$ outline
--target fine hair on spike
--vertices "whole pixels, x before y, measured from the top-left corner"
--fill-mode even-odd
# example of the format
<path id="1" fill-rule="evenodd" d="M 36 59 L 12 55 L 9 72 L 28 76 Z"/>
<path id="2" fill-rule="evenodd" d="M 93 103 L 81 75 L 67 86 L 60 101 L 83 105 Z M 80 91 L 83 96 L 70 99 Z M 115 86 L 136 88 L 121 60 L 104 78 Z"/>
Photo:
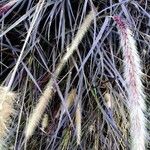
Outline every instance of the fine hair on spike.
<path id="1" fill-rule="evenodd" d="M 146 120 L 144 115 L 145 107 L 145 103 L 144 101 L 145 97 L 143 89 L 142 78 L 142 68 L 140 62 L 141 62 L 138 53 L 135 40 L 133 37 L 132 32 L 126 22 L 123 20 L 118 16 L 114 16 L 113 18 L 117 24 L 119 30 L 120 38 L 120 42 L 122 49 L 123 53 L 124 69 L 124 76 L 126 84 L 128 91 L 127 90 L 128 98 L 128 103 L 127 101 L 129 111 L 130 119 L 130 126 L 131 146 L 131 150 L 145 150 L 146 136 Z"/>
<path id="2" fill-rule="evenodd" d="M 76 130 L 76 135 L 77 139 L 76 137 L 77 141 L 77 145 L 80 145 L 81 141 L 81 125 L 82 117 L 81 106 L 81 102 L 79 101 L 77 105 L 75 116 Z"/>
<path id="3" fill-rule="evenodd" d="M 27 141 L 32 135 L 39 122 L 40 121 L 43 114 L 48 104 L 49 100 L 51 100 L 53 95 L 54 82 L 54 78 L 52 77 L 51 78 L 46 86 L 46 87 L 39 99 L 39 101 L 37 105 L 33 111 L 31 115 L 27 124 L 25 132 L 25 137 Z M 55 78 L 57 78 L 61 72 L 63 68 L 69 59 L 77 48 L 84 36 L 89 28 L 91 24 L 93 19 L 94 19 L 94 11 L 92 10 L 85 18 L 85 19 L 78 30 L 76 35 L 75 36 L 73 40 L 66 49 L 66 52 L 60 61 L 55 71 L 54 72 L 53 76 L 55 76 Z"/>
<path id="4" fill-rule="evenodd" d="M 66 101 L 66 106 L 68 110 L 73 104 L 76 96 L 76 89 L 72 89 L 69 93 Z M 60 113 L 64 114 L 65 113 L 65 109 L 63 105 L 62 104 L 61 110 L 62 112 Z"/>
<path id="5" fill-rule="evenodd" d="M 18 0 L 11 0 L 11 1 L 0 7 L 0 16 L 4 13 L 8 11 L 15 3 L 17 3 Z"/>
<path id="6" fill-rule="evenodd" d="M 43 132 L 47 127 L 48 125 L 48 118 L 49 120 L 48 115 L 49 114 L 44 114 L 41 125 L 42 127 Z"/>
<path id="7" fill-rule="evenodd" d="M 13 105 L 14 105 L 14 101 L 16 97 L 16 94 L 14 92 L 8 91 L 7 87 L 4 87 L 0 86 L 0 93 L 1 97 L 0 104 L 0 145 L 3 145 L 1 144 L 5 142 L 3 142 L 9 130 L 9 126 L 11 121 L 11 116 L 15 113 Z"/>

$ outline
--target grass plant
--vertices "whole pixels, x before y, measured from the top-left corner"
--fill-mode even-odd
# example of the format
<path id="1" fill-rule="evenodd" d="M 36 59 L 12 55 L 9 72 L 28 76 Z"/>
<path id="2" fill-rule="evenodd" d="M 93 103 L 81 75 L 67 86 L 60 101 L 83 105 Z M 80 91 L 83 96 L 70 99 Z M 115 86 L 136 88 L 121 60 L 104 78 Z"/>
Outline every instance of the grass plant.
<path id="1" fill-rule="evenodd" d="M 149 123 L 150 115 L 150 60 L 150 35 L 150 0 L 143 1 L 115 0 L 44 0 L 1 0 L 0 3 L 0 103 L 0 149 L 18 149 L 33 150 L 37 149 L 42 150 L 56 149 L 69 150 L 83 149 L 112 150 L 146 150 L 150 149 L 150 121 Z M 19 97 L 15 94 L 19 92 Z"/>

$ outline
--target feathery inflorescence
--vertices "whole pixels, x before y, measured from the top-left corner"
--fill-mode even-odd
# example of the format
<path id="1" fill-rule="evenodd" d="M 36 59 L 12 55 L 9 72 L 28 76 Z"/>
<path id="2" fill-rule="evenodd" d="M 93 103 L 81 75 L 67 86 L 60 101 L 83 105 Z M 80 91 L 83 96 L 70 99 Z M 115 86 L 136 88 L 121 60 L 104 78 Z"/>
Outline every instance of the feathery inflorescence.
<path id="1" fill-rule="evenodd" d="M 15 97 L 16 99 L 16 94 L 14 92 L 8 91 L 7 87 L 2 87 L 1 85 L 0 90 L 1 99 L 0 102 L 0 141 L 4 141 L 3 140 L 7 134 L 9 130 L 9 125 L 11 120 L 11 116 L 13 115 L 15 111 L 14 110 L 14 106 L 13 108 Z"/>
<path id="2" fill-rule="evenodd" d="M 77 144 L 78 145 L 80 145 L 81 141 L 81 127 L 82 115 L 81 108 L 81 104 L 82 103 L 78 102 L 76 110 L 75 118 L 76 128 Z"/>
<path id="3" fill-rule="evenodd" d="M 70 108 L 73 104 L 76 97 L 76 89 L 72 89 L 68 94 L 67 98 L 65 102 L 66 105 L 66 110 L 64 107 L 63 104 L 62 104 L 57 113 L 55 117 L 58 118 L 60 115 L 61 112 L 61 116 L 65 114 L 63 113 L 65 113 L 67 108 L 67 111 L 69 108 L 70 110 Z"/>
<path id="4" fill-rule="evenodd" d="M 73 104 L 76 96 L 76 89 L 72 89 L 69 93 L 66 101 L 66 106 L 68 110 Z M 65 109 L 63 105 L 62 106 L 61 110 L 62 112 L 60 113 L 64 114 L 66 110 Z"/>
<path id="5" fill-rule="evenodd" d="M 122 20 L 119 16 L 114 16 L 114 20 L 115 20 L 118 26 L 120 36 L 121 44 L 120 42 L 123 51 L 124 61 L 124 76 L 126 83 L 128 91 L 127 90 L 128 96 L 128 103 L 130 118 L 130 125 L 131 145 L 131 149 L 134 150 L 145 150 L 146 130 L 145 123 L 146 125 L 146 120 L 144 114 L 145 108 L 145 104 L 144 100 L 145 98 L 143 90 L 142 79 L 142 70 L 140 62 L 140 57 L 139 57 L 137 49 L 135 40 L 133 37 L 132 32 L 126 22 Z"/>
<path id="6" fill-rule="evenodd" d="M 111 97 L 110 93 L 106 93 L 104 96 L 104 97 L 106 101 L 106 105 L 110 110 L 112 107 L 112 95 Z"/>
<path id="7" fill-rule="evenodd" d="M 8 11 L 18 0 L 11 0 L 11 1 L 0 7 L 0 16 L 4 13 Z"/>
<path id="8" fill-rule="evenodd" d="M 41 127 L 42 125 L 42 130 L 44 131 L 48 125 L 48 121 L 49 117 L 48 119 L 48 114 L 44 114 L 44 116 L 42 120 Z"/>
<path id="9" fill-rule="evenodd" d="M 50 99 L 52 99 L 53 94 L 54 82 L 54 80 L 52 76 L 51 78 L 42 94 L 39 99 L 39 101 L 37 105 L 33 111 L 33 112 L 29 118 L 29 119 L 28 123 L 26 127 L 25 134 L 26 140 L 28 140 L 32 135 L 39 122 L 40 121 L 43 114 Z M 94 18 L 94 11 L 91 11 L 86 17 L 82 24 L 81 25 L 75 37 L 70 45 L 66 48 L 66 52 L 63 57 L 60 61 L 53 75 L 56 79 L 58 77 L 62 70 L 64 66 L 67 62 L 70 57 L 74 52 L 80 43 L 82 39 L 86 33 L 89 28 L 91 23 Z"/>

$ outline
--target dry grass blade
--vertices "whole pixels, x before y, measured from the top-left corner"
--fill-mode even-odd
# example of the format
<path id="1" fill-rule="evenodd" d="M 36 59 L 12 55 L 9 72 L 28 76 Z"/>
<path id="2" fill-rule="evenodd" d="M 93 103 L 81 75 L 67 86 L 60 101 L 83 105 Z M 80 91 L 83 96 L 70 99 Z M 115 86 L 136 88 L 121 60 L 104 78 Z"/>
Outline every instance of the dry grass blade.
<path id="1" fill-rule="evenodd" d="M 22 60 L 22 57 L 24 53 L 25 49 L 31 34 L 33 30 L 39 15 L 43 7 L 45 1 L 43 0 L 39 0 L 39 3 L 38 3 L 33 17 L 30 27 L 28 31 L 28 34 L 27 35 L 24 43 L 19 56 L 13 71 L 9 82 L 8 85 L 8 89 L 10 89 L 12 85 L 17 71 L 20 64 Z"/>

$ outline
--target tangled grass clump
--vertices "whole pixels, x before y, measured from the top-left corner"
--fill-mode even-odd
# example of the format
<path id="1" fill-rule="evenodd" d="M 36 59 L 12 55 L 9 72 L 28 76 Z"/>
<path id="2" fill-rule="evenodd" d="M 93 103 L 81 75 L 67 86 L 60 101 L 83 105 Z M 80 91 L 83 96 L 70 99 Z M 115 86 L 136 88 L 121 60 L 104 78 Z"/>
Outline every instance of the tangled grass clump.
<path id="1" fill-rule="evenodd" d="M 137 150 L 144 150 L 149 149 L 149 122 L 150 114 L 149 110 L 150 74 L 149 60 L 150 46 L 150 29 L 149 20 L 150 2 L 121 0 L 117 1 L 105 1 L 87 0 L 83 1 L 57 0 L 0 0 L 0 77 L 1 81 L 0 96 L 0 131 L 1 141 L 0 149 L 4 149 L 1 143 L 4 143 L 6 149 L 42 149 L 46 150 L 50 149 L 75 150 L 73 149 L 118 150 L 126 149 Z M 18 100 L 15 93 L 20 93 Z M 16 103 L 15 108 L 14 114 L 14 103 Z"/>

